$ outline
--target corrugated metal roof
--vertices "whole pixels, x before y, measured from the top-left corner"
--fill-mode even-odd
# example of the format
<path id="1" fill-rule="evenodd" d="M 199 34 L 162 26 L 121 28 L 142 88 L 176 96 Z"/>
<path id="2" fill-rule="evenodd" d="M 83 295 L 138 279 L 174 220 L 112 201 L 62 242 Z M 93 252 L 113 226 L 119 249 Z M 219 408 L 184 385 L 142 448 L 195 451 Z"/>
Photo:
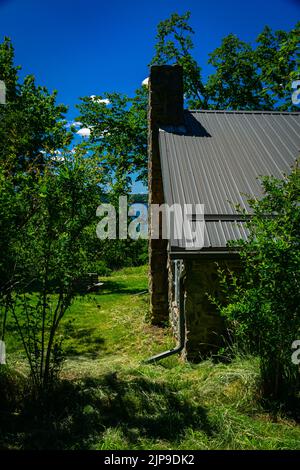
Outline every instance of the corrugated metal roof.
<path id="1" fill-rule="evenodd" d="M 160 149 L 165 198 L 166 204 L 204 204 L 205 214 L 216 215 L 216 221 L 206 221 L 204 249 L 226 247 L 227 241 L 231 239 L 246 238 L 246 230 L 233 229 L 233 223 L 222 219 L 222 215 L 235 214 L 234 204 L 240 204 L 243 209 L 250 210 L 246 201 L 248 195 L 259 197 L 263 194 L 258 176 L 271 175 L 281 178 L 283 173 L 289 173 L 294 162 L 300 153 L 300 113 L 235 111 L 185 111 L 185 125 L 177 128 L 167 127 L 160 130 Z M 185 248 L 184 242 L 173 240 L 171 244 L 175 248 Z"/>
<path id="2" fill-rule="evenodd" d="M 247 239 L 248 231 L 246 227 L 244 222 L 217 220 L 219 221 L 205 221 L 204 228 L 204 249 L 220 249 L 226 247 L 228 240 L 236 241 L 240 239 Z M 186 244 L 184 240 L 174 240 L 172 237 L 172 247 L 179 250 L 186 249 Z M 201 226 L 199 224 L 198 230 L 201 230 Z M 193 247 L 193 252 L 195 249 Z M 197 229 L 195 226 L 194 229 Z"/>

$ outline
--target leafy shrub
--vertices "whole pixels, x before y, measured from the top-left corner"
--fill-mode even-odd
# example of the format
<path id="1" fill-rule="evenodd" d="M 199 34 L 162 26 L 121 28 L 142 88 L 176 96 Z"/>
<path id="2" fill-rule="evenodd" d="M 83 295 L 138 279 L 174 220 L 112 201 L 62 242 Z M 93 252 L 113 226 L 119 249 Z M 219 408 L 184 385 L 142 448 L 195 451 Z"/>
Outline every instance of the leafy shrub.
<path id="1" fill-rule="evenodd" d="M 21 402 L 22 402 L 25 383 L 26 377 L 22 375 L 6 365 L 1 365 L 0 370 L 0 411 L 8 411 L 12 412 L 19 408 Z"/>
<path id="2" fill-rule="evenodd" d="M 97 255 L 101 260 L 105 262 L 108 267 L 113 270 L 125 267 L 138 266 L 142 265 L 148 262 L 148 245 L 147 240 L 142 239 L 132 240 L 128 238 L 124 240 L 120 239 L 112 240 L 97 240 L 98 243 L 97 248 Z"/>
<path id="3" fill-rule="evenodd" d="M 249 234 L 247 242 L 242 241 L 238 243 L 243 268 L 240 274 L 230 274 L 220 271 L 221 282 L 229 303 L 220 307 L 221 314 L 226 317 L 234 331 L 236 340 L 244 347 L 259 356 L 264 396 L 276 400 L 284 401 L 289 397 L 296 397 L 299 392 L 300 376 L 298 367 L 291 360 L 293 341 L 300 338 L 300 171 L 297 164 L 291 174 L 281 180 L 270 177 L 263 178 L 262 182 L 265 193 L 261 200 L 251 199 L 249 203 L 254 215 L 247 223 Z"/>
<path id="4" fill-rule="evenodd" d="M 5 313 L 12 317 L 23 346 L 30 368 L 32 382 L 38 392 L 51 387 L 56 379 L 63 358 L 61 346 L 62 338 L 58 333 L 60 322 L 77 294 L 77 280 L 86 274 L 94 253 L 90 241 L 94 239 L 96 222 L 93 218 L 101 192 L 101 176 L 97 170 L 97 162 L 94 158 L 84 156 L 80 153 L 70 153 L 66 152 L 62 161 L 44 166 L 44 171 L 35 178 L 29 187 L 22 188 L 24 197 L 32 194 L 35 208 L 24 222 L 12 244 L 12 251 L 14 262 L 14 271 L 11 275 L 10 289 L 3 290 L 0 305 Z"/>

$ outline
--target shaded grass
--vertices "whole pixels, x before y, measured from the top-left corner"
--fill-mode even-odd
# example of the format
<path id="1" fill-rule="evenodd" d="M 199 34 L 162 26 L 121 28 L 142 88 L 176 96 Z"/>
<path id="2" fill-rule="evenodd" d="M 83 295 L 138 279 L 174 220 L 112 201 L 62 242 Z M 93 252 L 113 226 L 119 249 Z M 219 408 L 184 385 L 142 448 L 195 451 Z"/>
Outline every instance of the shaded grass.
<path id="1" fill-rule="evenodd" d="M 159 351 L 163 348 L 172 346 L 174 343 L 169 330 L 162 330 L 152 326 L 145 321 L 148 311 L 148 297 L 146 293 L 148 288 L 147 277 L 147 267 L 140 267 L 136 268 L 127 268 L 116 272 L 108 278 L 100 278 L 104 284 L 98 292 L 76 300 L 64 320 L 62 330 L 65 340 L 65 349 L 69 356 L 85 355 L 89 354 L 96 358 L 108 360 L 139 361 Z M 73 319 L 72 323 L 68 322 Z"/>
<path id="2" fill-rule="evenodd" d="M 0 386 L 2 390 L 19 390 L 14 399 L 5 405 L 5 396 L 0 399 L 0 448 L 53 449 L 281 449 L 300 449 L 300 427 L 292 420 L 278 415 L 276 420 L 259 405 L 259 380 L 257 359 L 251 358 L 239 358 L 229 364 L 217 364 L 207 361 L 197 365 L 183 363 L 177 356 L 170 357 L 157 365 L 145 365 L 140 362 L 151 355 L 168 348 L 174 344 L 170 331 L 152 327 L 144 321 L 148 311 L 148 298 L 143 292 L 147 289 L 147 268 L 128 268 L 103 279 L 104 285 L 99 293 L 75 301 L 63 322 L 61 332 L 65 337 L 67 357 L 62 374 L 62 380 L 51 394 L 39 402 L 34 401 L 26 385 L 26 369 L 20 353 L 9 354 L 9 365 L 0 376 Z"/>
<path id="3" fill-rule="evenodd" d="M 17 414 L 12 415 L 3 420 L 1 425 L 6 429 L 1 438 L 1 448 L 60 449 L 239 449 L 300 449 L 300 433 L 299 426 L 283 417 L 276 422 L 258 406 L 256 399 L 256 386 L 257 374 L 252 360 L 236 361 L 229 366 L 207 362 L 191 367 L 176 363 L 171 367 L 142 365 L 133 368 L 119 365 L 113 372 L 94 374 L 81 371 L 81 378 L 73 381 L 63 380 L 44 403 L 37 404 L 28 396 Z M 89 360 L 84 364 L 87 369 Z"/>

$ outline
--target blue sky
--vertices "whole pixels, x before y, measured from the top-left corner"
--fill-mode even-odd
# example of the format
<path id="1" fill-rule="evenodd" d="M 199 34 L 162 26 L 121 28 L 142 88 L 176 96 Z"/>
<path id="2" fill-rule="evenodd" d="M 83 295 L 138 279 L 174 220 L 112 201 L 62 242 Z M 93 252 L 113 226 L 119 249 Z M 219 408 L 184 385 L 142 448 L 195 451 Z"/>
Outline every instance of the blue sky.
<path id="1" fill-rule="evenodd" d="M 105 0 L 0 0 L 0 41 L 5 35 L 12 38 L 16 51 L 16 63 L 22 65 L 24 75 L 30 73 L 35 75 L 38 83 L 59 91 L 59 101 L 70 106 L 70 118 L 75 117 L 75 105 L 80 96 L 102 93 L 106 91 L 119 91 L 131 94 L 148 74 L 147 65 L 153 55 L 157 22 L 166 18 L 173 12 L 183 13 L 187 10 L 192 11 L 191 24 L 195 31 L 195 56 L 202 68 L 205 76 L 209 70 L 206 64 L 209 53 L 217 47 L 224 36 L 232 32 L 238 35 L 241 39 L 252 42 L 266 24 L 275 29 L 291 29 L 300 18 L 300 0 L 253 0 L 246 2 L 239 0 Z"/>

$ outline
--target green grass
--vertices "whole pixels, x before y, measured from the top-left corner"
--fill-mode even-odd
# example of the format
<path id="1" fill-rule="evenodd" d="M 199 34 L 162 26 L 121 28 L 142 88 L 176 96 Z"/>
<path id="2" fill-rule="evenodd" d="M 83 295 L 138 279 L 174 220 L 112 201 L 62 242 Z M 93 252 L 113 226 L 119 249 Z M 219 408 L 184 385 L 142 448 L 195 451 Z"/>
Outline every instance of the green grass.
<path id="1" fill-rule="evenodd" d="M 4 448 L 117 449 L 300 449 L 300 426 L 283 415 L 275 418 L 260 406 L 258 391 L 258 362 L 252 358 L 237 359 L 230 364 L 214 363 L 206 361 L 196 365 L 184 363 L 179 357 L 171 357 L 155 365 L 146 365 L 141 362 L 151 355 L 171 347 L 174 343 L 170 332 L 167 328 L 163 330 L 149 325 L 145 320 L 148 314 L 147 283 L 147 268 L 127 268 L 103 279 L 104 285 L 99 293 L 76 300 L 65 318 L 60 333 L 64 335 L 67 358 L 62 373 L 62 382 L 43 405 L 42 409 L 28 397 L 21 396 L 13 403 L 7 403 L 9 412 L 2 416 L 0 446 Z M 12 388 L 15 382 L 26 383 L 22 356 L 16 346 L 9 356 L 8 375 L 1 381 Z M 17 369 L 21 372 L 18 376 L 12 371 Z"/>
<path id="2" fill-rule="evenodd" d="M 147 268 L 143 267 L 129 268 L 116 272 L 111 277 L 100 279 L 105 283 L 97 295 L 89 295 L 75 301 L 65 318 L 62 330 L 65 340 L 65 349 L 70 357 L 69 366 L 74 359 L 77 368 L 78 356 L 85 356 L 80 358 L 84 360 L 89 357 L 97 360 L 97 368 L 101 372 L 100 362 L 104 366 L 115 362 L 136 365 L 142 360 L 166 347 L 171 347 L 174 343 L 168 329 L 164 330 L 151 326 L 147 321 L 148 310 L 147 281 Z"/>

